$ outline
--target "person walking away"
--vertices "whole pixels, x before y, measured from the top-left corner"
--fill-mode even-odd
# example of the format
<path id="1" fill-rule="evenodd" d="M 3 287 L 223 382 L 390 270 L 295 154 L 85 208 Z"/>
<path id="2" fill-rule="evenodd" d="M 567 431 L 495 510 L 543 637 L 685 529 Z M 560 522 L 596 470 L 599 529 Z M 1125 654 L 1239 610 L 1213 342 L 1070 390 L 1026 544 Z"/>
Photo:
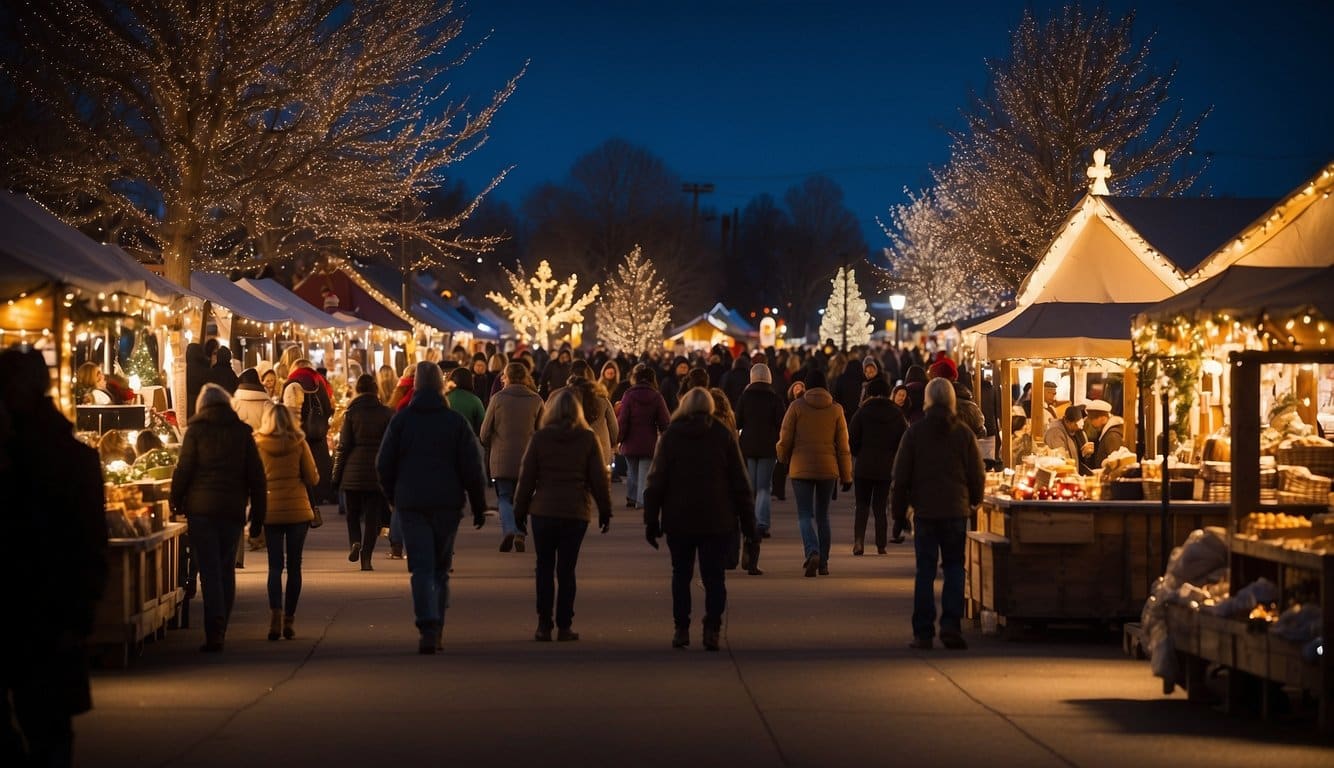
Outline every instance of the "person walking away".
<path id="1" fill-rule="evenodd" d="M 789 406 L 781 426 L 777 449 L 778 459 L 788 463 L 798 512 L 799 525 L 805 553 L 805 576 L 827 575 L 832 535 L 828 509 L 837 483 L 841 481 L 845 491 L 851 489 L 852 467 L 847 428 L 842 411 L 828 391 L 824 374 L 813 368 L 806 376 L 806 392 Z"/>
<path id="2" fill-rule="evenodd" d="M 212 383 L 221 387 L 231 395 L 235 392 L 239 384 L 239 379 L 232 366 L 232 355 L 230 349 L 225 346 L 219 346 L 215 353 L 215 359 L 205 378 L 205 383 Z"/>
<path id="3" fill-rule="evenodd" d="M 514 511 L 514 493 L 517 485 L 522 459 L 530 439 L 539 426 L 544 406 L 526 366 L 517 362 L 507 364 L 502 376 L 506 383 L 502 389 L 493 395 L 482 424 L 480 437 L 488 458 L 489 476 L 493 479 L 498 500 L 498 510 L 502 531 L 501 552 L 524 552 L 526 529 L 517 526 Z"/>
<path id="4" fill-rule="evenodd" d="M 479 434 L 485 415 L 485 407 L 480 397 L 473 391 L 474 379 L 472 372 L 466 368 L 455 368 L 449 375 L 446 399 L 450 408 L 464 416 L 473 430 L 475 434 Z"/>
<path id="5" fill-rule="evenodd" d="M 665 399 L 657 390 L 656 375 L 649 366 L 639 363 L 632 372 L 633 385 L 626 392 L 622 399 L 618 422 L 620 453 L 626 457 L 628 468 L 626 488 L 626 507 L 631 508 L 643 505 L 642 493 L 659 435 L 670 424 L 670 416 Z"/>
<path id="6" fill-rule="evenodd" d="M 771 517 L 771 496 L 773 489 L 774 470 L 777 462 L 777 445 L 785 410 L 781 397 L 772 388 L 770 368 L 763 363 L 753 365 L 750 372 L 750 382 L 739 399 L 736 414 L 740 447 L 754 494 L 754 514 L 756 518 L 756 541 L 770 537 Z M 753 575 L 758 575 L 758 545 L 746 569 Z"/>
<path id="7" fill-rule="evenodd" d="M 425 361 L 416 364 L 415 389 L 410 404 L 391 419 L 377 456 L 376 467 L 381 487 L 387 492 L 399 516 L 408 557 L 415 622 L 419 632 L 418 652 L 430 655 L 443 648 L 443 621 L 449 602 L 449 577 L 455 541 L 465 502 L 471 505 L 474 526 L 479 529 L 485 524 L 485 480 L 480 445 L 464 417 L 449 409 L 445 401 L 443 373 L 437 364 Z"/>
<path id="8" fill-rule="evenodd" d="M 309 499 L 309 488 L 319 480 L 314 458 L 299 426 L 286 408 L 272 408 L 266 413 L 263 425 L 255 439 L 264 468 L 267 491 L 267 510 L 264 526 L 269 565 L 267 586 L 270 612 L 269 641 L 294 638 L 294 619 L 302 588 L 302 560 L 305 541 L 314 515 Z M 285 568 L 287 572 L 287 584 L 284 592 L 282 575 Z"/>
<path id="9" fill-rule="evenodd" d="M 514 499 L 515 521 L 522 527 L 531 514 L 536 564 L 536 602 L 538 622 L 534 640 L 550 642 L 554 626 L 557 641 L 578 641 L 579 635 L 571 629 L 577 588 L 575 572 L 580 548 L 596 506 L 600 532 L 607 533 L 611 517 L 610 484 L 602 447 L 584 419 L 578 388 L 570 385 L 553 395 L 543 414 L 542 427 L 533 436 L 523 458 Z"/>
<path id="10" fill-rule="evenodd" d="M 589 428 L 598 439 L 598 444 L 602 451 L 603 462 L 610 472 L 615 446 L 619 441 L 619 425 L 605 389 L 596 381 L 585 377 L 571 376 L 566 388 L 572 389 L 579 398 L 585 420 Z"/>
<path id="11" fill-rule="evenodd" d="M 860 366 L 856 364 L 855 359 L 849 362 L 833 382 L 834 386 L 832 393 L 836 402 L 843 408 L 845 419 L 850 423 L 858 408 L 863 396 L 863 388 L 866 381 L 879 373 L 879 364 L 872 356 L 867 356 L 864 363 Z M 865 374 L 864 369 L 873 367 L 874 371 L 871 375 Z"/>
<path id="12" fill-rule="evenodd" d="M 311 505 L 336 503 L 330 480 L 332 475 L 332 459 L 328 445 L 328 434 L 333 413 L 332 389 L 327 380 L 316 371 L 309 359 L 297 359 L 287 381 L 301 384 L 303 395 L 299 425 L 312 452 L 321 480 L 311 488 Z"/>
<path id="13" fill-rule="evenodd" d="M 234 412 L 229 395 L 218 385 L 206 384 L 200 391 L 194 416 L 189 420 L 172 480 L 171 505 L 173 512 L 187 518 L 191 551 L 198 563 L 204 610 L 206 639 L 201 652 L 221 652 L 235 596 L 235 571 L 236 551 L 245 523 L 248 500 L 250 537 L 258 538 L 266 518 L 267 498 L 264 468 L 251 429 Z"/>
<path id="14" fill-rule="evenodd" d="M 689 646 L 692 605 L 691 589 L 696 561 L 706 591 L 702 641 L 706 650 L 719 651 L 723 615 L 726 609 L 725 560 L 730 543 L 738 528 L 745 539 L 756 540 L 753 497 L 736 439 L 725 425 L 713 417 L 714 398 L 702 387 L 685 392 L 654 458 L 645 489 L 644 518 L 647 542 L 657 550 L 659 538 L 665 534 L 672 564 L 671 584 L 674 628 L 672 647 L 683 648 Z"/>
<path id="15" fill-rule="evenodd" d="M 0 567 L 4 604 L 16 619 L 0 637 L 0 754 L 5 765 L 66 766 L 73 764 L 73 716 L 92 709 L 86 645 L 107 580 L 107 538 L 101 464 L 95 451 L 75 439 L 71 426 L 49 397 L 51 377 L 42 353 L 21 345 L 0 352 L 0 482 L 6 490 L 6 534 L 13 544 Z"/>
<path id="16" fill-rule="evenodd" d="M 735 410 L 744 391 L 751 381 L 751 373 L 752 365 L 745 356 L 739 356 L 730 370 L 723 374 L 720 387 L 725 392 L 731 406 Z"/>
<path id="17" fill-rule="evenodd" d="M 861 556 L 864 552 L 865 534 L 868 518 L 873 515 L 875 523 L 875 544 L 878 554 L 886 554 L 888 521 L 887 511 L 894 461 L 899 444 L 908 427 L 908 422 L 902 410 L 889 398 L 890 388 L 886 378 L 876 377 L 868 380 L 865 389 L 866 397 L 849 424 L 849 446 L 854 459 L 855 510 L 853 556 Z M 897 544 L 903 541 L 902 528 L 895 524 L 892 540 Z"/>
<path id="18" fill-rule="evenodd" d="M 599 381 L 608 393 L 608 399 L 613 409 L 613 417 L 619 413 L 621 399 L 630 385 L 629 377 L 622 379 L 620 366 L 616 360 L 608 360 L 602 367 Z M 612 468 L 612 482 L 617 483 L 621 482 L 626 475 L 627 467 L 625 457 L 614 449 L 618 441 L 613 441 Z"/>
<path id="19" fill-rule="evenodd" d="M 920 420 L 924 414 L 924 391 L 927 381 L 926 371 L 922 366 L 914 364 L 906 368 L 903 386 L 908 391 L 908 403 L 905 414 L 910 424 Z"/>
<path id="20" fill-rule="evenodd" d="M 788 463 L 776 458 L 773 480 L 774 493 L 773 497 L 781 501 L 785 501 L 787 497 L 786 492 L 788 477 Z M 806 387 L 804 379 L 796 379 L 788 386 L 784 403 L 784 415 L 791 403 L 799 399 L 804 395 Z"/>
<path id="21" fill-rule="evenodd" d="M 947 649 L 965 649 L 967 645 L 960 631 L 964 605 L 964 558 L 966 537 L 972 512 L 983 501 L 984 475 L 982 459 L 971 429 L 959 422 L 954 413 L 954 390 L 949 381 L 940 377 L 929 382 L 924 391 L 926 409 L 922 420 L 912 425 L 905 434 L 895 457 L 892 490 L 892 513 L 896 522 L 905 520 L 910 505 L 914 510 L 916 567 L 910 647 L 923 650 L 932 648 L 937 614 L 934 587 L 936 571 L 942 568 L 944 576 L 940 602 L 940 638 Z"/>
<path id="22" fill-rule="evenodd" d="M 252 367 L 241 372 L 232 401 L 233 407 L 240 419 L 256 433 L 262 428 L 265 412 L 273 407 L 273 402 L 262 384 L 258 371 Z M 238 569 L 244 568 L 245 550 L 257 551 L 264 545 L 259 540 L 249 546 L 245 540 L 238 542 L 236 565 Z M 244 531 L 241 539 L 246 538 Z"/>
<path id="23" fill-rule="evenodd" d="M 346 518 L 349 543 L 348 562 L 359 563 L 362 571 L 371 571 L 374 548 L 381 528 L 387 520 L 388 505 L 375 473 L 375 460 L 393 411 L 380 402 L 378 381 L 371 374 L 362 374 L 355 383 L 355 396 L 348 405 L 345 412 L 333 465 L 332 485 L 341 496 L 347 512 Z"/>

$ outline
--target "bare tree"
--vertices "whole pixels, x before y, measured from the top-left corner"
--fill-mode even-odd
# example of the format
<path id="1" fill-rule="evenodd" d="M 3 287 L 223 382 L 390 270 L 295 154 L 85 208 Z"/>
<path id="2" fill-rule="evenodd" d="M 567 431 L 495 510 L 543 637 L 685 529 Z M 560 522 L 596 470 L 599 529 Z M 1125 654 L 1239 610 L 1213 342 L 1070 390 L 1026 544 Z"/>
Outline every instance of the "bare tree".
<path id="1" fill-rule="evenodd" d="M 406 238 L 421 245 L 415 267 L 425 267 L 452 253 L 489 248 L 494 238 L 460 236 L 459 226 L 476 205 L 445 221 L 401 214 L 405 203 L 442 183 L 446 169 L 479 147 L 497 110 L 514 90 L 518 74 L 478 108 L 447 98 L 448 75 L 472 50 L 462 44 L 463 18 L 451 3 L 432 0 L 203 0 L 191 3 L 150 0 L 55 0 L 17 4 L 7 11 L 14 43 L 0 47 L 0 77 L 25 96 L 19 113 L 38 131 L 60 137 L 39 148 L 6 143 L 2 159 L 6 183 L 25 187 L 76 219 L 115 218 L 160 249 L 168 277 L 186 285 L 192 267 L 230 261 L 237 250 L 285 259 L 295 243 L 333 243 L 363 251 L 384 249 Z"/>
<path id="2" fill-rule="evenodd" d="M 1184 120 L 1180 104 L 1168 97 L 1175 70 L 1155 73 L 1148 64 L 1151 37 L 1138 42 L 1133 35 L 1133 11 L 1114 21 L 1103 7 L 1089 13 L 1073 2 L 1044 22 L 1028 9 L 1012 34 L 1007 57 L 986 62 L 991 82 L 983 95 L 974 94 L 963 113 L 965 128 L 951 133 L 952 145 L 948 167 L 937 170 L 935 195 L 955 208 L 952 250 L 978 253 L 1011 288 L 1017 287 L 1049 241 L 1057 225 L 1088 185 L 1086 173 L 1094 149 L 1107 149 L 1116 169 L 1115 186 L 1120 193 L 1135 195 L 1175 195 L 1192 187 L 1204 165 L 1192 159 L 1192 149 L 1205 114 Z"/>
<path id="3" fill-rule="evenodd" d="M 867 247 L 855 215 L 844 205 L 842 188 L 826 176 L 813 176 L 787 190 L 783 196 L 791 225 L 786 235 L 787 245 L 776 252 L 777 260 L 768 267 L 769 286 L 788 303 L 787 319 L 789 326 L 799 333 L 805 333 L 826 298 L 828 281 L 840 266 L 857 264 L 867 257 Z"/>

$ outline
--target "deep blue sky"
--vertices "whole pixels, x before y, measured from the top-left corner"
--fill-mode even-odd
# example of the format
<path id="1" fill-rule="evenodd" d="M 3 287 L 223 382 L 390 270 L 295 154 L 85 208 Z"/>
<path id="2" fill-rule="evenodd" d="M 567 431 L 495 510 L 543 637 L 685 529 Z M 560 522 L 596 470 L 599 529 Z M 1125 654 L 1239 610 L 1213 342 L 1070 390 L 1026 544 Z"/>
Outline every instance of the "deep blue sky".
<path id="1" fill-rule="evenodd" d="M 488 144 L 454 171 L 475 191 L 501 167 L 517 166 L 496 194 L 515 203 L 534 185 L 563 177 L 576 157 L 615 135 L 650 149 L 687 181 L 713 182 L 718 190 L 700 201 L 726 211 L 765 191 L 779 198 L 786 188 L 817 171 L 836 179 L 861 222 L 874 253 L 886 244 L 874 219 L 928 181 L 928 168 L 947 160 L 946 125 L 955 125 L 969 89 L 986 86 L 983 58 L 1005 55 L 1009 34 L 1027 4 L 1019 2 L 816 2 L 732 0 L 658 2 L 470 0 L 465 37 L 473 41 L 490 31 L 490 39 L 453 79 L 458 92 L 485 97 L 530 58 L 530 70 L 496 121 Z M 1114 13 L 1137 7 L 1136 35 L 1156 34 L 1152 49 L 1156 67 L 1178 66 L 1173 92 L 1191 114 L 1213 106 L 1196 147 L 1215 158 L 1200 182 L 1215 195 L 1277 196 L 1288 192 L 1334 155 L 1334 112 L 1329 57 L 1334 11 L 1331 0 L 1180 0 L 1173 2 L 1107 2 Z M 1043 1 L 1030 4 L 1042 13 L 1061 4 Z"/>

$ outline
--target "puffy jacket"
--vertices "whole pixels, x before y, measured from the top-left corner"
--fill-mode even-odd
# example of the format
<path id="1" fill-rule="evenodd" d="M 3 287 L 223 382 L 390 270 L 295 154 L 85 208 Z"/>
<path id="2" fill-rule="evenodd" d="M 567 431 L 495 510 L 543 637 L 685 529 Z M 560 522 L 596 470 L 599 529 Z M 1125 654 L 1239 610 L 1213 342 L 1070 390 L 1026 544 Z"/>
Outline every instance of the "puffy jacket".
<path id="1" fill-rule="evenodd" d="M 213 518 L 239 523 L 245 523 L 247 501 L 250 506 L 251 530 L 256 536 L 266 517 L 266 484 L 264 470 L 250 427 L 243 423 L 229 405 L 213 404 L 199 411 L 190 419 L 181 447 L 180 456 L 172 478 L 171 507 L 181 515 Z"/>
<path id="2" fill-rule="evenodd" d="M 380 403 L 376 394 L 364 393 L 354 398 L 349 404 L 344 415 L 332 471 L 332 485 L 343 490 L 358 491 L 380 491 L 375 464 L 380 445 L 393 413 L 388 407 Z"/>
<path id="3" fill-rule="evenodd" d="M 711 535 L 731 533 L 739 528 L 747 539 L 753 539 L 755 531 L 754 500 L 737 442 L 727 427 L 707 414 L 694 414 L 674 420 L 663 435 L 649 473 L 644 491 L 644 523 L 669 535 Z"/>
<path id="4" fill-rule="evenodd" d="M 600 524 L 610 522 L 611 512 L 609 475 L 602 458 L 602 450 L 593 431 L 582 428 L 566 428 L 553 426 L 540 429 L 534 434 L 524 455 L 514 498 L 515 520 L 522 526 L 528 515 L 591 521 L 595 505 Z"/>
<path id="5" fill-rule="evenodd" d="M 260 435 L 254 437 L 264 466 L 267 488 L 267 511 L 266 524 L 293 524 L 314 520 L 308 489 L 318 483 L 319 475 L 309 446 L 305 440 L 290 436 Z"/>
<path id="6" fill-rule="evenodd" d="M 975 438 L 987 437 L 987 433 L 984 415 L 980 407 L 972 398 L 971 389 L 955 381 L 954 386 L 956 397 L 956 406 L 957 418 L 974 433 Z"/>
<path id="7" fill-rule="evenodd" d="M 740 433 L 739 444 L 743 456 L 749 458 L 774 458 L 777 454 L 777 445 L 785 411 L 782 399 L 769 383 L 755 382 L 746 387 L 739 399 L 736 409 L 737 426 Z"/>
<path id="8" fill-rule="evenodd" d="M 628 458 L 641 458 L 653 456 L 659 434 L 667 428 L 670 421 L 667 405 L 662 395 L 648 384 L 636 384 L 626 391 L 622 398 L 618 419 L 621 453 Z"/>
<path id="9" fill-rule="evenodd" d="M 904 519 L 910 504 L 919 518 L 967 518 L 982 501 L 984 486 L 984 467 L 974 434 L 940 405 L 928 408 L 922 420 L 910 426 L 899 446 L 894 466 L 892 492 L 892 512 L 895 519 Z"/>
<path id="10" fill-rule="evenodd" d="M 241 420 L 257 432 L 262 426 L 263 416 L 268 409 L 274 405 L 264 388 L 240 383 L 232 399 L 232 405 Z"/>
<path id="11" fill-rule="evenodd" d="M 847 428 L 842 409 L 825 388 L 816 388 L 808 390 L 789 406 L 782 422 L 777 450 L 778 461 L 789 464 L 789 478 L 806 480 L 839 479 L 845 483 L 852 481 L 852 467 Z"/>
<path id="12" fill-rule="evenodd" d="M 863 402 L 849 424 L 849 445 L 854 458 L 854 478 L 888 482 L 891 478 L 897 451 L 901 440 L 909 425 L 902 410 L 889 399 L 882 397 L 872 397 Z"/>
<path id="13" fill-rule="evenodd" d="M 394 415 L 389 424 L 377 456 L 376 466 L 381 488 L 399 510 L 456 509 L 462 511 L 465 501 L 470 503 L 475 519 L 484 516 L 486 503 L 484 493 L 486 482 L 479 442 L 465 418 L 448 408 L 442 393 L 417 390 L 407 407 Z"/>
<path id="14" fill-rule="evenodd" d="M 481 442 L 488 450 L 490 477 L 513 480 L 518 478 L 524 452 L 533 434 L 538 428 L 544 405 L 541 397 L 527 386 L 520 384 L 510 384 L 492 396 L 483 421 L 480 434 Z"/>

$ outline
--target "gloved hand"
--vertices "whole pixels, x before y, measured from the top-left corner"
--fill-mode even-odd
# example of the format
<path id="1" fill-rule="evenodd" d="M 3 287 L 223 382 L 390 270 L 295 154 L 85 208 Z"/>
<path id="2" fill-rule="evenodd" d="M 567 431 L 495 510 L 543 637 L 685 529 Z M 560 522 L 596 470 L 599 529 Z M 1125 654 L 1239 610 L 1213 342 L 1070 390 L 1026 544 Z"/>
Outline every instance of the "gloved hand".
<path id="1" fill-rule="evenodd" d="M 477 511 L 475 510 L 473 514 L 473 521 L 475 529 L 481 529 L 485 524 L 485 510 Z"/>
<path id="2" fill-rule="evenodd" d="M 646 542 L 655 549 L 659 549 L 658 539 L 662 534 L 658 526 L 652 525 L 646 525 Z"/>
<path id="3" fill-rule="evenodd" d="M 846 493 L 851 491 L 853 487 L 853 483 L 849 482 L 845 482 L 841 484 L 841 491 Z"/>

